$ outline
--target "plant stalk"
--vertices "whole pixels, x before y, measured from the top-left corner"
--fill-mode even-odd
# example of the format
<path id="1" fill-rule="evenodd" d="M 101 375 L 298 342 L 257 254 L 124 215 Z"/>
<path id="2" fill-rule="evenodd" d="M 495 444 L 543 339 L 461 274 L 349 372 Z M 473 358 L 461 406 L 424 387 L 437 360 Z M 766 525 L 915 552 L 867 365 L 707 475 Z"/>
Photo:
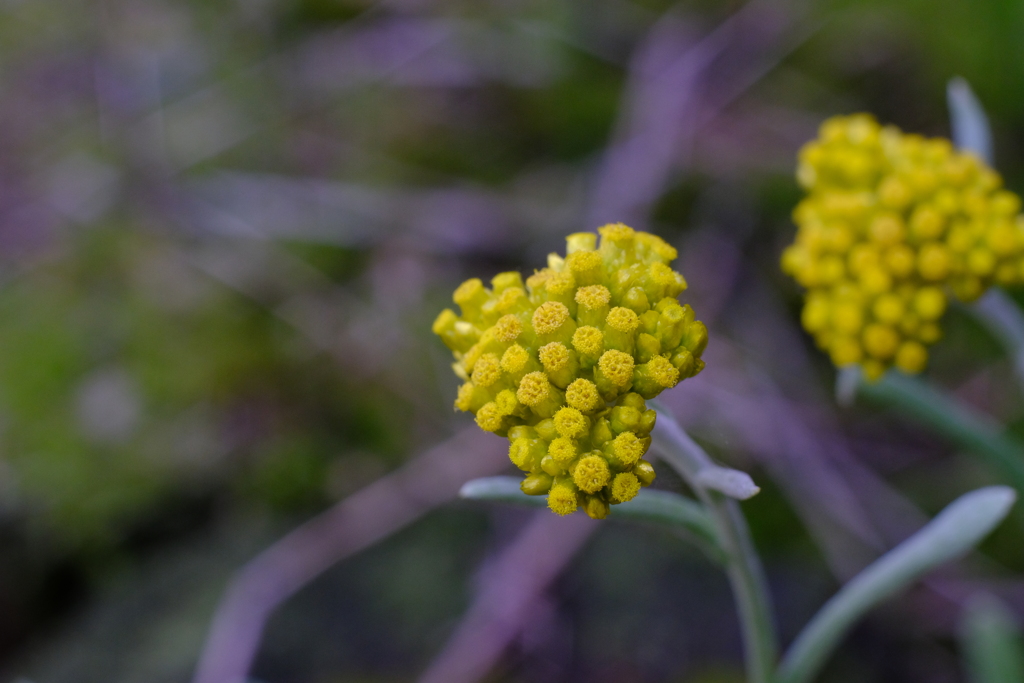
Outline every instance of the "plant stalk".
<path id="1" fill-rule="evenodd" d="M 726 571 L 735 598 L 743 636 L 748 683 L 771 683 L 777 660 L 777 643 L 770 599 L 762 566 L 751 539 L 748 527 L 737 502 L 716 491 L 708 489 L 699 482 L 701 471 L 717 467 L 706 453 L 678 424 L 664 407 L 656 406 L 659 414 L 653 435 L 661 458 L 684 478 L 710 513 L 716 528 L 719 543 L 726 556 Z"/>

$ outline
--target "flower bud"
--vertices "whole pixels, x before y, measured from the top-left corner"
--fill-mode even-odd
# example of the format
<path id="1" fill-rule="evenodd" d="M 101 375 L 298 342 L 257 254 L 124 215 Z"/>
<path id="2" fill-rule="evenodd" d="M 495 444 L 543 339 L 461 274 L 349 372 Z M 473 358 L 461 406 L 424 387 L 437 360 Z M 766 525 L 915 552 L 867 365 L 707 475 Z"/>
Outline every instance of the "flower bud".
<path id="1" fill-rule="evenodd" d="M 948 141 L 903 134 L 893 126 L 882 127 L 868 115 L 829 118 L 822 126 L 818 139 L 805 146 L 799 154 L 797 179 L 808 193 L 792 213 L 798 228 L 795 242 L 784 250 L 780 263 L 784 271 L 809 290 L 800 322 L 838 367 L 860 362 L 868 379 L 877 379 L 892 365 L 909 374 L 922 371 L 927 361 L 927 346 L 942 337 L 938 322 L 946 308 L 948 293 L 964 301 L 974 301 L 993 284 L 1012 285 L 1024 282 L 1024 222 L 1018 215 L 1021 203 L 1017 196 L 1001 188 L 1000 176 L 969 154 L 956 152 Z M 687 329 L 682 342 L 699 367 L 707 330 Z M 689 376 L 686 356 L 671 356 L 682 377 Z M 648 383 L 637 378 L 634 389 L 647 389 Z"/>
<path id="2" fill-rule="evenodd" d="M 455 402 L 456 409 L 471 412 L 482 429 L 509 437 L 509 459 L 527 474 L 521 489 L 531 495 L 548 495 L 548 506 L 557 514 L 569 514 L 581 507 L 595 519 L 607 516 L 610 505 L 627 502 L 653 481 L 654 471 L 644 459 L 657 414 L 644 401 L 702 370 L 707 333 L 688 305 L 681 305 L 675 298 L 686 289 L 686 280 L 670 267 L 677 251 L 658 237 L 616 224 L 599 228 L 600 240 L 592 233 L 577 233 L 567 238 L 567 257 L 550 254 L 547 265 L 525 280 L 514 272 L 496 274 L 489 289 L 478 278 L 465 281 L 452 296 L 461 313 L 446 308 L 435 320 L 432 329 L 454 353 L 453 369 L 463 382 Z M 902 342 L 893 353 L 904 368 L 918 361 L 915 347 Z M 876 239 L 888 243 L 898 230 L 881 220 L 876 227 Z M 1005 251 L 1005 237 L 983 244 L 987 254 Z M 832 280 L 843 275 L 845 264 L 829 265 Z M 831 239 L 839 244 L 849 237 L 840 230 Z M 933 311 L 936 302 L 922 299 L 921 308 Z M 819 316 L 828 319 L 828 306 L 823 300 Z"/>
<path id="3" fill-rule="evenodd" d="M 538 473 L 527 476 L 520 485 L 521 490 L 528 495 L 543 495 L 549 492 L 553 483 L 553 477 L 545 473 Z"/>

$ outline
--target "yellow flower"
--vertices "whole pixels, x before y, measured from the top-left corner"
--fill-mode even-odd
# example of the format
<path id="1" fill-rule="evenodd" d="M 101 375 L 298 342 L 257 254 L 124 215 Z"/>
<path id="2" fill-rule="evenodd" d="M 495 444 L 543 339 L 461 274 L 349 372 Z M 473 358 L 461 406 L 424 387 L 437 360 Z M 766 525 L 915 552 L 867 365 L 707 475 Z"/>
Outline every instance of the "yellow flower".
<path id="1" fill-rule="evenodd" d="M 548 495 L 548 505 L 556 514 L 569 514 L 581 507 L 591 517 L 605 518 L 611 505 L 626 502 L 654 480 L 654 470 L 644 458 L 657 414 L 644 401 L 702 371 L 707 332 L 690 307 L 676 300 L 687 287 L 684 277 L 669 266 L 677 251 L 658 237 L 616 223 L 599 229 L 600 237 L 592 233 L 576 233 L 567 237 L 567 256 L 549 255 L 548 266 L 524 280 L 518 273 L 500 273 L 488 288 L 477 278 L 461 284 L 452 296 L 462 313 L 447 309 L 438 316 L 432 329 L 454 353 L 453 371 L 464 380 L 455 402 L 456 409 L 474 414 L 479 427 L 510 439 L 509 457 L 526 475 L 521 488 L 530 495 Z M 914 362 L 914 349 L 898 351 Z"/>
<path id="2" fill-rule="evenodd" d="M 1016 195 L 1001 188 L 1001 177 L 971 154 L 957 152 L 947 140 L 903 133 L 892 126 L 881 127 L 869 114 L 830 118 L 822 124 L 818 137 L 800 150 L 796 178 L 808 193 L 792 213 L 798 228 L 795 241 L 782 253 L 782 269 L 808 290 L 801 323 L 838 366 L 860 363 L 869 379 L 876 379 L 893 365 L 910 374 L 922 371 L 927 363 L 927 346 L 942 337 L 938 323 L 950 294 L 968 302 L 978 297 L 992 284 L 1014 285 L 1024 280 L 1024 223 L 1017 215 L 1022 205 Z"/>

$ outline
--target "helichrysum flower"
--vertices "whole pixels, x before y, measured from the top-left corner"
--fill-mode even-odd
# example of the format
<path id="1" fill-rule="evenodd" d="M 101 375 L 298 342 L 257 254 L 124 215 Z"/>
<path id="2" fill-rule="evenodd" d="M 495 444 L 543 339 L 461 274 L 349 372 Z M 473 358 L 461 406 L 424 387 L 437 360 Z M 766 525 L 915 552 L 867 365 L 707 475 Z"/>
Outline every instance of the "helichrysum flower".
<path id="1" fill-rule="evenodd" d="M 530 495 L 547 495 L 549 507 L 561 516 L 581 508 L 591 517 L 604 518 L 612 505 L 630 500 L 654 479 L 654 469 L 644 458 L 657 414 L 644 403 L 704 368 L 701 356 L 707 342 L 707 331 L 688 305 L 680 305 L 676 297 L 688 287 L 682 275 L 670 269 L 677 251 L 656 236 L 618 224 L 600 228 L 600 247 L 593 232 L 568 235 L 566 257 L 550 254 L 547 266 L 523 281 L 516 271 L 496 275 L 488 289 L 478 278 L 466 281 L 453 293 L 462 315 L 446 308 L 438 317 L 432 329 L 455 354 L 454 372 L 463 380 L 454 407 L 473 413 L 480 428 L 509 438 L 511 462 L 527 473 L 521 488 Z"/>
<path id="2" fill-rule="evenodd" d="M 928 347 L 941 337 L 940 321 L 950 294 L 966 302 L 976 299 L 992 284 L 1010 285 L 1024 281 L 1024 228 L 1019 197 L 1003 188 L 999 175 L 971 154 L 955 151 L 948 140 L 903 133 L 893 126 L 881 127 L 870 115 L 860 114 L 824 121 L 818 138 L 801 149 L 796 179 L 809 192 L 793 212 L 798 228 L 795 242 L 783 252 L 782 268 L 808 290 L 802 314 L 802 324 L 839 367 L 860 363 L 869 379 L 877 379 L 892 365 L 908 373 L 918 373 L 927 365 Z"/>

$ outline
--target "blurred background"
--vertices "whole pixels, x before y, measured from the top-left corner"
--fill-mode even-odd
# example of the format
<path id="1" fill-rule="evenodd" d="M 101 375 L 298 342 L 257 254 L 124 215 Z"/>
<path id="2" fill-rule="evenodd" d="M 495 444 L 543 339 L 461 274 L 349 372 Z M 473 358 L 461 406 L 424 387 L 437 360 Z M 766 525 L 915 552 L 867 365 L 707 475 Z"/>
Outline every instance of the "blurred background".
<path id="1" fill-rule="evenodd" d="M 993 121 L 997 165 L 1011 190 L 1024 191 L 1024 8 L 1014 0 L 673 2 L 656 0 L 3 0 L 0 9 L 0 677 L 23 683 L 189 682 L 226 589 L 253 614 L 222 609 L 222 625 L 256 626 L 251 677 L 267 683 L 518 682 L 526 683 L 741 682 L 741 645 L 727 582 L 692 546 L 663 529 L 583 520 L 453 500 L 463 480 L 507 471 L 506 444 L 451 411 L 457 381 L 429 325 L 462 279 L 540 267 L 566 234 L 617 221 L 657 233 L 679 248 L 690 302 L 712 331 L 705 372 L 663 396 L 685 425 L 724 463 L 748 470 L 764 491 L 744 505 L 765 563 L 786 643 L 835 588 L 962 492 L 998 480 L 977 462 L 890 412 L 835 405 L 833 369 L 798 327 L 800 292 L 776 267 L 793 233 L 794 155 L 826 116 L 866 110 L 911 132 L 949 135 L 944 86 L 955 75 L 969 80 Z M 982 588 L 1024 615 L 1024 529 L 1019 518 L 1004 525 L 973 558 L 938 574 L 860 624 L 822 678 L 840 683 L 965 681 L 955 636 L 965 603 Z M 1024 433 L 1020 391 L 998 343 L 964 310 L 952 310 L 927 379 Z M 245 644 L 223 639 L 206 646 L 206 661 L 247 660 Z M 307 521 L 290 546 L 272 545 Z M 680 485 L 664 470 L 658 486 Z"/>

